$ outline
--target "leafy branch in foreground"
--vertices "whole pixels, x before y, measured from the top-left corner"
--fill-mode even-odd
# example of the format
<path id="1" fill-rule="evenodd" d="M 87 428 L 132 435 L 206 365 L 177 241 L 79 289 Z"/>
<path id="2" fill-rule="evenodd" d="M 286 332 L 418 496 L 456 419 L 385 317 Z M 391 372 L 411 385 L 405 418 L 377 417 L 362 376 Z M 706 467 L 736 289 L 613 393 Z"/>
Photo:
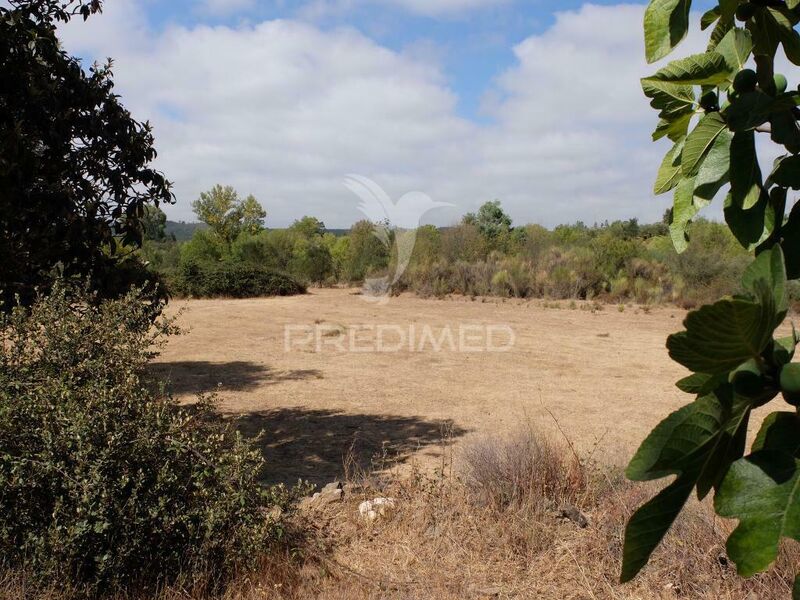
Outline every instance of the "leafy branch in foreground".
<path id="1" fill-rule="evenodd" d="M 714 490 L 714 508 L 719 515 L 740 521 L 728 540 L 727 551 L 743 577 L 768 569 L 776 557 L 782 537 L 800 539 L 800 364 L 791 362 L 799 339 L 794 330 L 789 337 L 775 337 L 788 312 L 787 280 L 800 278 L 800 204 L 787 206 L 788 191 L 800 189 L 800 92 L 788 89 L 786 76 L 774 71 L 779 48 L 793 65 L 800 65 L 800 35 L 794 28 L 800 20 L 800 0 L 721 1 L 701 17 L 701 29 L 712 28 L 706 52 L 672 61 L 641 81 L 643 89 L 660 118 L 652 139 L 668 138 L 672 143 L 656 176 L 655 194 L 675 193 L 669 232 L 678 252 L 687 248 L 689 226 L 693 218 L 726 188 L 723 207 L 726 223 L 739 242 L 757 256 L 742 278 L 741 294 L 692 311 L 684 321 L 685 331 L 669 336 L 667 347 L 671 358 L 694 373 L 676 383 L 681 390 L 697 398 L 662 421 L 644 441 L 625 471 L 631 480 L 642 481 L 674 476 L 675 480 L 633 514 L 626 529 L 621 580 L 629 581 L 643 568 L 694 490 L 701 500 Z M 644 18 L 646 60 L 653 63 L 668 55 L 687 35 L 691 18 L 691 0 L 651 0 Z M 750 412 L 781 396 L 795 410 L 773 412 L 764 420 L 749 453 L 745 455 Z M 756 135 L 764 133 L 784 150 L 765 179 L 757 155 Z M 794 597 L 800 599 L 800 577 L 794 585 Z"/>

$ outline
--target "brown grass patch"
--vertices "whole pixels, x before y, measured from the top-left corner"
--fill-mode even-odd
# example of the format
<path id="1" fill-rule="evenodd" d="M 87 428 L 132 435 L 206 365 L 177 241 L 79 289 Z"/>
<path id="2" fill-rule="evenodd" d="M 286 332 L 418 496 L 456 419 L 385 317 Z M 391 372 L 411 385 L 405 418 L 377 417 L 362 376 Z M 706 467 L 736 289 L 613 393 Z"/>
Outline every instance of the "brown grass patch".
<path id="1" fill-rule="evenodd" d="M 646 599 L 757 599 L 788 598 L 800 554 L 795 543 L 785 546 L 774 569 L 748 580 L 740 579 L 725 554 L 724 542 L 733 525 L 716 517 L 707 503 L 691 502 L 649 564 L 632 584 L 617 583 L 625 524 L 632 511 L 656 491 L 653 485 L 633 485 L 624 481 L 620 472 L 580 461 L 571 449 L 527 429 L 504 438 L 477 440 L 454 456 L 451 451 L 434 473 L 413 469 L 410 476 L 382 478 L 353 475 L 344 500 L 297 518 L 306 535 L 264 561 L 258 573 L 242 576 L 221 595 L 206 594 L 202 581 L 192 580 L 157 594 L 159 600 L 214 598 L 228 600 L 294 599 L 317 598 L 351 600 L 374 598 L 455 599 L 471 598 Z M 359 502 L 379 495 L 396 498 L 397 509 L 389 518 L 366 523 L 357 513 Z M 0 581 L 0 597 L 15 600 L 64 598 L 58 589 L 34 597 L 19 578 Z M 564 516 L 563 506 L 574 507 L 589 520 L 586 528 Z M 117 600 L 134 600 L 140 596 L 126 595 Z"/>

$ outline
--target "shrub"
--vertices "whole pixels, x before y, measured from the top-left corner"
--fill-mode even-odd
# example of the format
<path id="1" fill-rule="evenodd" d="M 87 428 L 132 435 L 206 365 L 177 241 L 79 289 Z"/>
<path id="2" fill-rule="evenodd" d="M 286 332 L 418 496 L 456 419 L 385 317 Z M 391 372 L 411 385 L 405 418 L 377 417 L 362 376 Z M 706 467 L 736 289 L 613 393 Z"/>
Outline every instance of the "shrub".
<path id="1" fill-rule="evenodd" d="M 228 257 L 230 252 L 228 245 L 209 229 L 197 229 L 190 240 L 181 245 L 180 252 L 180 263 L 205 262 L 218 262 Z"/>
<path id="2" fill-rule="evenodd" d="M 304 282 L 321 283 L 330 277 L 334 271 L 333 259 L 329 249 L 319 240 L 303 240 L 299 241 L 295 248 L 294 255 L 290 263 L 290 272 Z"/>
<path id="3" fill-rule="evenodd" d="M 305 287 L 290 276 L 256 265 L 233 263 L 204 264 L 191 262 L 182 264 L 173 286 L 174 293 L 185 296 L 204 297 L 223 297 L 242 298 L 272 296 L 285 296 L 305 293 Z"/>
<path id="4" fill-rule="evenodd" d="M 461 462 L 465 483 L 482 501 L 497 508 L 513 506 L 524 506 L 536 509 L 550 507 L 564 502 L 577 503 L 586 488 L 587 481 L 580 462 L 547 437 L 530 428 L 521 428 L 504 438 L 493 437 L 475 441 L 464 448 Z"/>
<path id="5" fill-rule="evenodd" d="M 147 587 L 168 581 L 185 569 L 204 568 L 222 580 L 235 569 L 247 567 L 282 533 L 277 523 L 265 515 L 270 506 L 290 509 L 294 494 L 281 487 L 265 489 L 258 484 L 264 460 L 254 446 L 215 419 L 211 403 L 206 399 L 191 407 L 180 407 L 144 377 L 144 366 L 170 324 L 159 317 L 152 328 L 152 306 L 134 291 L 121 299 L 93 305 L 85 294 L 72 297 L 59 285 L 50 297 L 40 299 L 29 311 L 18 308 L 0 319 L 0 550 L 3 567 L 25 572 L 43 585 L 62 583 L 82 587 L 86 594 L 126 586 Z"/>
<path id="6" fill-rule="evenodd" d="M 390 256 L 390 249 L 392 245 L 391 232 L 386 228 L 386 240 L 389 244 L 384 244 L 375 233 L 383 226 L 379 224 L 376 231 L 376 225 L 366 220 L 362 220 L 353 225 L 349 232 L 344 265 L 342 275 L 346 280 L 351 282 L 362 281 L 367 277 L 387 268 Z"/>
<path id="7" fill-rule="evenodd" d="M 504 270 L 497 271 L 492 278 L 492 288 L 494 293 L 499 296 L 506 297 L 514 295 L 511 278 L 507 270 L 503 269 Z"/>

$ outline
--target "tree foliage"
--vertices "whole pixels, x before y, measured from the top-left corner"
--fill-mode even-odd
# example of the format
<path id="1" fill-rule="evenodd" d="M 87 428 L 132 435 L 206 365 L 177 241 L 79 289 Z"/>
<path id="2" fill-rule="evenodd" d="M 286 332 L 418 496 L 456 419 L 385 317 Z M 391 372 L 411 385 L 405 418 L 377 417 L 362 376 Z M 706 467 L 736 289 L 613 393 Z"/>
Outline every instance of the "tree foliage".
<path id="1" fill-rule="evenodd" d="M 511 230 L 512 219 L 503 211 L 499 199 L 482 204 L 477 213 L 469 213 L 463 218 L 464 223 L 477 226 L 480 232 L 484 235 L 490 238 L 495 238 L 501 235 L 506 234 Z"/>
<path id="2" fill-rule="evenodd" d="M 198 199 L 192 203 L 192 208 L 199 219 L 208 226 L 213 233 L 226 244 L 230 244 L 242 233 L 256 234 L 263 229 L 264 220 L 267 213 L 253 195 L 248 195 L 244 200 L 240 199 L 235 189 L 230 186 L 215 185 L 211 190 L 201 193 Z"/>
<path id="3" fill-rule="evenodd" d="M 84 70 L 78 60 L 68 55 L 61 47 L 56 34 L 57 25 L 77 15 L 86 18 L 101 9 L 101 1 L 12 0 L 0 10 L 0 116 L 0 284 L 4 306 L 10 306 L 17 294 L 25 304 L 34 299 L 37 289 L 47 290 L 56 274 L 88 278 L 96 289 L 107 296 L 119 293 L 118 282 L 127 290 L 126 280 L 117 269 L 129 246 L 140 246 L 143 234 L 141 221 L 147 207 L 173 202 L 169 181 L 150 165 L 156 156 L 150 124 L 136 121 L 120 102 L 115 92 L 111 62 Z"/>
<path id="4" fill-rule="evenodd" d="M 786 89 L 786 78 L 773 70 L 779 50 L 792 63 L 800 66 L 800 35 L 794 28 L 800 20 L 799 0 L 742 1 L 722 0 L 701 18 L 702 29 L 712 28 L 705 53 L 674 60 L 642 81 L 643 91 L 661 117 L 652 138 L 668 138 L 673 142 L 657 173 L 655 193 L 674 192 L 669 228 L 676 250 L 683 251 L 688 245 L 687 227 L 699 212 L 724 191 L 723 207 L 726 223 L 740 244 L 757 255 L 740 282 L 742 293 L 691 312 L 684 322 L 685 330 L 668 338 L 669 357 L 694 372 L 676 385 L 697 398 L 662 421 L 645 440 L 628 466 L 627 477 L 639 481 L 675 475 L 673 482 L 635 512 L 627 526 L 621 580 L 631 580 L 646 563 L 695 488 L 700 499 L 715 490 L 714 505 L 719 515 L 740 520 L 727 542 L 727 551 L 744 577 L 767 569 L 776 557 L 782 536 L 800 540 L 800 420 L 796 412 L 778 411 L 767 417 L 747 455 L 746 442 L 750 412 L 780 396 L 797 410 L 800 388 L 798 365 L 791 363 L 799 336 L 776 338 L 775 333 L 786 317 L 788 280 L 800 277 L 800 204 L 791 208 L 787 217 L 787 192 L 800 184 L 800 92 Z M 645 43 L 648 63 L 664 58 L 686 35 L 690 24 L 690 0 L 652 0 L 645 14 Z M 766 135 L 784 151 L 766 178 L 759 167 L 756 135 Z"/>

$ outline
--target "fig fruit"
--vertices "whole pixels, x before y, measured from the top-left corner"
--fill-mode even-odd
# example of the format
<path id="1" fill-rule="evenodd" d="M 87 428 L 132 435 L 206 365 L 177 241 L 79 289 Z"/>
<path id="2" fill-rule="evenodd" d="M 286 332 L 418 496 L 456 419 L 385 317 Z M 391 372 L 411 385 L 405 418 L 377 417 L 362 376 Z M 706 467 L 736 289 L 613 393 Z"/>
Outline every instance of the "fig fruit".
<path id="1" fill-rule="evenodd" d="M 758 82 L 758 78 L 756 72 L 751 69 L 742 69 L 735 77 L 733 83 L 734 90 L 739 93 L 746 93 L 754 91 Z"/>
<path id="2" fill-rule="evenodd" d="M 777 73 L 774 76 L 774 81 L 777 93 L 781 94 L 785 92 L 788 86 L 788 83 L 786 78 L 783 74 Z"/>
<path id="3" fill-rule="evenodd" d="M 800 405 L 800 363 L 790 363 L 783 366 L 780 373 L 780 386 L 785 400 L 789 403 L 795 406 Z"/>
<path id="4" fill-rule="evenodd" d="M 750 2 L 747 2 L 737 7 L 735 14 L 737 20 L 742 21 L 746 21 L 752 17 L 753 17 L 757 9 L 756 5 Z"/>

